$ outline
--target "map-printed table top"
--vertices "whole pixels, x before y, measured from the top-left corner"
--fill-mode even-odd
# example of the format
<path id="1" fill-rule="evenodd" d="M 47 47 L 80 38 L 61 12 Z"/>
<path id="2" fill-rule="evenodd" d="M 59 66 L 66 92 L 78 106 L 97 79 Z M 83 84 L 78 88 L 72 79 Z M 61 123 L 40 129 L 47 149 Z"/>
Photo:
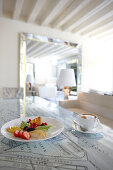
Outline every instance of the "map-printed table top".
<path id="1" fill-rule="evenodd" d="M 110 128 L 102 124 L 103 128 L 102 133 L 94 134 L 84 134 L 76 131 L 73 127 L 73 121 L 76 116 L 76 114 L 72 112 L 60 107 L 56 104 L 40 98 L 35 96 L 34 98 L 30 98 L 26 100 L 26 116 L 42 116 L 51 117 L 61 121 L 64 123 L 64 129 L 62 133 L 55 137 L 44 141 L 31 142 L 25 143 L 27 142 L 18 142 L 5 138 L 0 132 L 0 170 L 58 170 L 113 170 L 113 129 Z M 0 127 L 9 121 L 23 116 L 23 101 L 18 99 L 0 99 Z"/>

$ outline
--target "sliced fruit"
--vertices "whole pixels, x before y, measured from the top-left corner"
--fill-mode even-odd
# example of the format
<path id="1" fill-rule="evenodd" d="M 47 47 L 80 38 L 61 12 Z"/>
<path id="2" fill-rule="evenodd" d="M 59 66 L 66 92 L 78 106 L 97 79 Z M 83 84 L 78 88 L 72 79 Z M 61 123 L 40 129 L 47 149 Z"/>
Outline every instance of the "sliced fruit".
<path id="1" fill-rule="evenodd" d="M 20 130 L 20 127 L 19 127 L 13 126 L 15 127 L 8 127 L 7 130 L 9 133 L 13 133 L 15 132 L 13 131 Z"/>
<path id="2" fill-rule="evenodd" d="M 29 132 L 31 136 L 31 137 L 39 139 L 44 139 L 46 136 L 46 131 L 42 130 L 35 130 L 30 132 Z"/>
<path id="3" fill-rule="evenodd" d="M 33 128 L 33 123 L 30 123 L 30 128 Z"/>
<path id="4" fill-rule="evenodd" d="M 18 137 L 22 138 L 23 131 L 20 130 L 18 134 Z"/>
<path id="5" fill-rule="evenodd" d="M 14 130 L 14 135 L 15 137 L 19 137 L 19 131 L 17 129 L 15 132 Z"/>
<path id="6" fill-rule="evenodd" d="M 33 128 L 36 128 L 37 127 L 37 123 L 35 121 L 33 124 Z"/>
<path id="7" fill-rule="evenodd" d="M 31 135 L 30 134 L 29 132 L 25 131 L 23 131 L 22 136 L 23 139 L 29 140 Z"/>
<path id="8" fill-rule="evenodd" d="M 38 117 L 30 121 L 30 123 L 36 123 L 39 127 L 42 123 L 42 118 L 40 117 Z"/>

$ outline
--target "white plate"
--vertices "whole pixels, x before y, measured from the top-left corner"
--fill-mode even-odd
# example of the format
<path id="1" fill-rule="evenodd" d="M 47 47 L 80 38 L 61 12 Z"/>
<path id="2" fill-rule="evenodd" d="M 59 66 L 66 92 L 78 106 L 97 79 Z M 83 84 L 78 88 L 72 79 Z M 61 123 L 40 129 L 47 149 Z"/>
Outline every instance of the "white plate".
<path id="1" fill-rule="evenodd" d="M 83 133 L 94 134 L 98 133 L 102 133 L 102 129 L 103 129 L 101 125 L 102 124 L 97 125 L 99 126 L 89 131 L 83 131 L 80 127 L 80 126 L 74 123 L 73 126 L 74 129 L 79 132 Z"/>
<path id="2" fill-rule="evenodd" d="M 33 117 L 28 117 L 16 119 L 8 122 L 2 126 L 1 131 L 2 135 L 9 139 L 11 139 L 17 141 L 25 142 L 38 141 L 46 140 L 56 136 L 62 132 L 64 128 L 64 127 L 63 123 L 55 119 L 47 117 L 42 117 L 42 122 L 46 122 L 49 124 L 47 125 L 52 125 L 52 126 L 48 131 L 45 139 L 42 139 L 30 138 L 30 140 L 26 140 L 21 138 L 16 137 L 11 133 L 10 133 L 5 129 L 11 126 L 20 126 L 20 125 L 22 121 L 26 121 L 26 123 L 29 119 L 33 120 L 32 119 L 36 118 L 36 116 L 31 116 Z"/>

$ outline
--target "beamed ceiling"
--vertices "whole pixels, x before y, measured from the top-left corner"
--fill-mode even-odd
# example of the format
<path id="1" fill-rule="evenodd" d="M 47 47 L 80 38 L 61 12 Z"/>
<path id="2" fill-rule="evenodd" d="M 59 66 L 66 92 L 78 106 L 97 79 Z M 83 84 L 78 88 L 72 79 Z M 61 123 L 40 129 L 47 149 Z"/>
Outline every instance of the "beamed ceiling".
<path id="1" fill-rule="evenodd" d="M 109 34 L 109 32 L 113 33 L 113 0 L 0 0 L 0 16 L 3 17 L 7 17 L 13 19 L 35 24 L 42 26 L 46 26 L 51 28 L 54 29 L 54 28 L 58 29 L 62 31 L 70 32 L 74 34 L 85 35 L 87 35 L 91 37 L 99 35 L 105 33 Z"/>
<path id="2" fill-rule="evenodd" d="M 74 47 L 61 44 L 52 43 L 42 42 L 30 40 L 27 40 L 27 59 L 32 59 L 32 61 L 38 58 L 38 59 L 41 58 L 47 57 L 58 60 L 61 59 L 76 56 L 76 58 L 79 54 L 79 50 L 78 46 Z"/>

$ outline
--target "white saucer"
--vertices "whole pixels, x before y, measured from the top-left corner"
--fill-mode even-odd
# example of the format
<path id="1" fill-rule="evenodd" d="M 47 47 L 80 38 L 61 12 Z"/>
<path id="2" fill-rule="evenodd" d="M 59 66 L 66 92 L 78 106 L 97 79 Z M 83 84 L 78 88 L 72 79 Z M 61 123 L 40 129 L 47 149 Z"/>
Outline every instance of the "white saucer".
<path id="1" fill-rule="evenodd" d="M 95 128 L 93 128 L 93 129 L 89 131 L 85 131 L 81 129 L 81 127 L 77 124 L 74 123 L 73 126 L 74 129 L 79 132 L 83 133 L 94 134 L 98 133 L 102 133 L 102 129 L 103 129 L 101 124 L 100 124 Z"/>

